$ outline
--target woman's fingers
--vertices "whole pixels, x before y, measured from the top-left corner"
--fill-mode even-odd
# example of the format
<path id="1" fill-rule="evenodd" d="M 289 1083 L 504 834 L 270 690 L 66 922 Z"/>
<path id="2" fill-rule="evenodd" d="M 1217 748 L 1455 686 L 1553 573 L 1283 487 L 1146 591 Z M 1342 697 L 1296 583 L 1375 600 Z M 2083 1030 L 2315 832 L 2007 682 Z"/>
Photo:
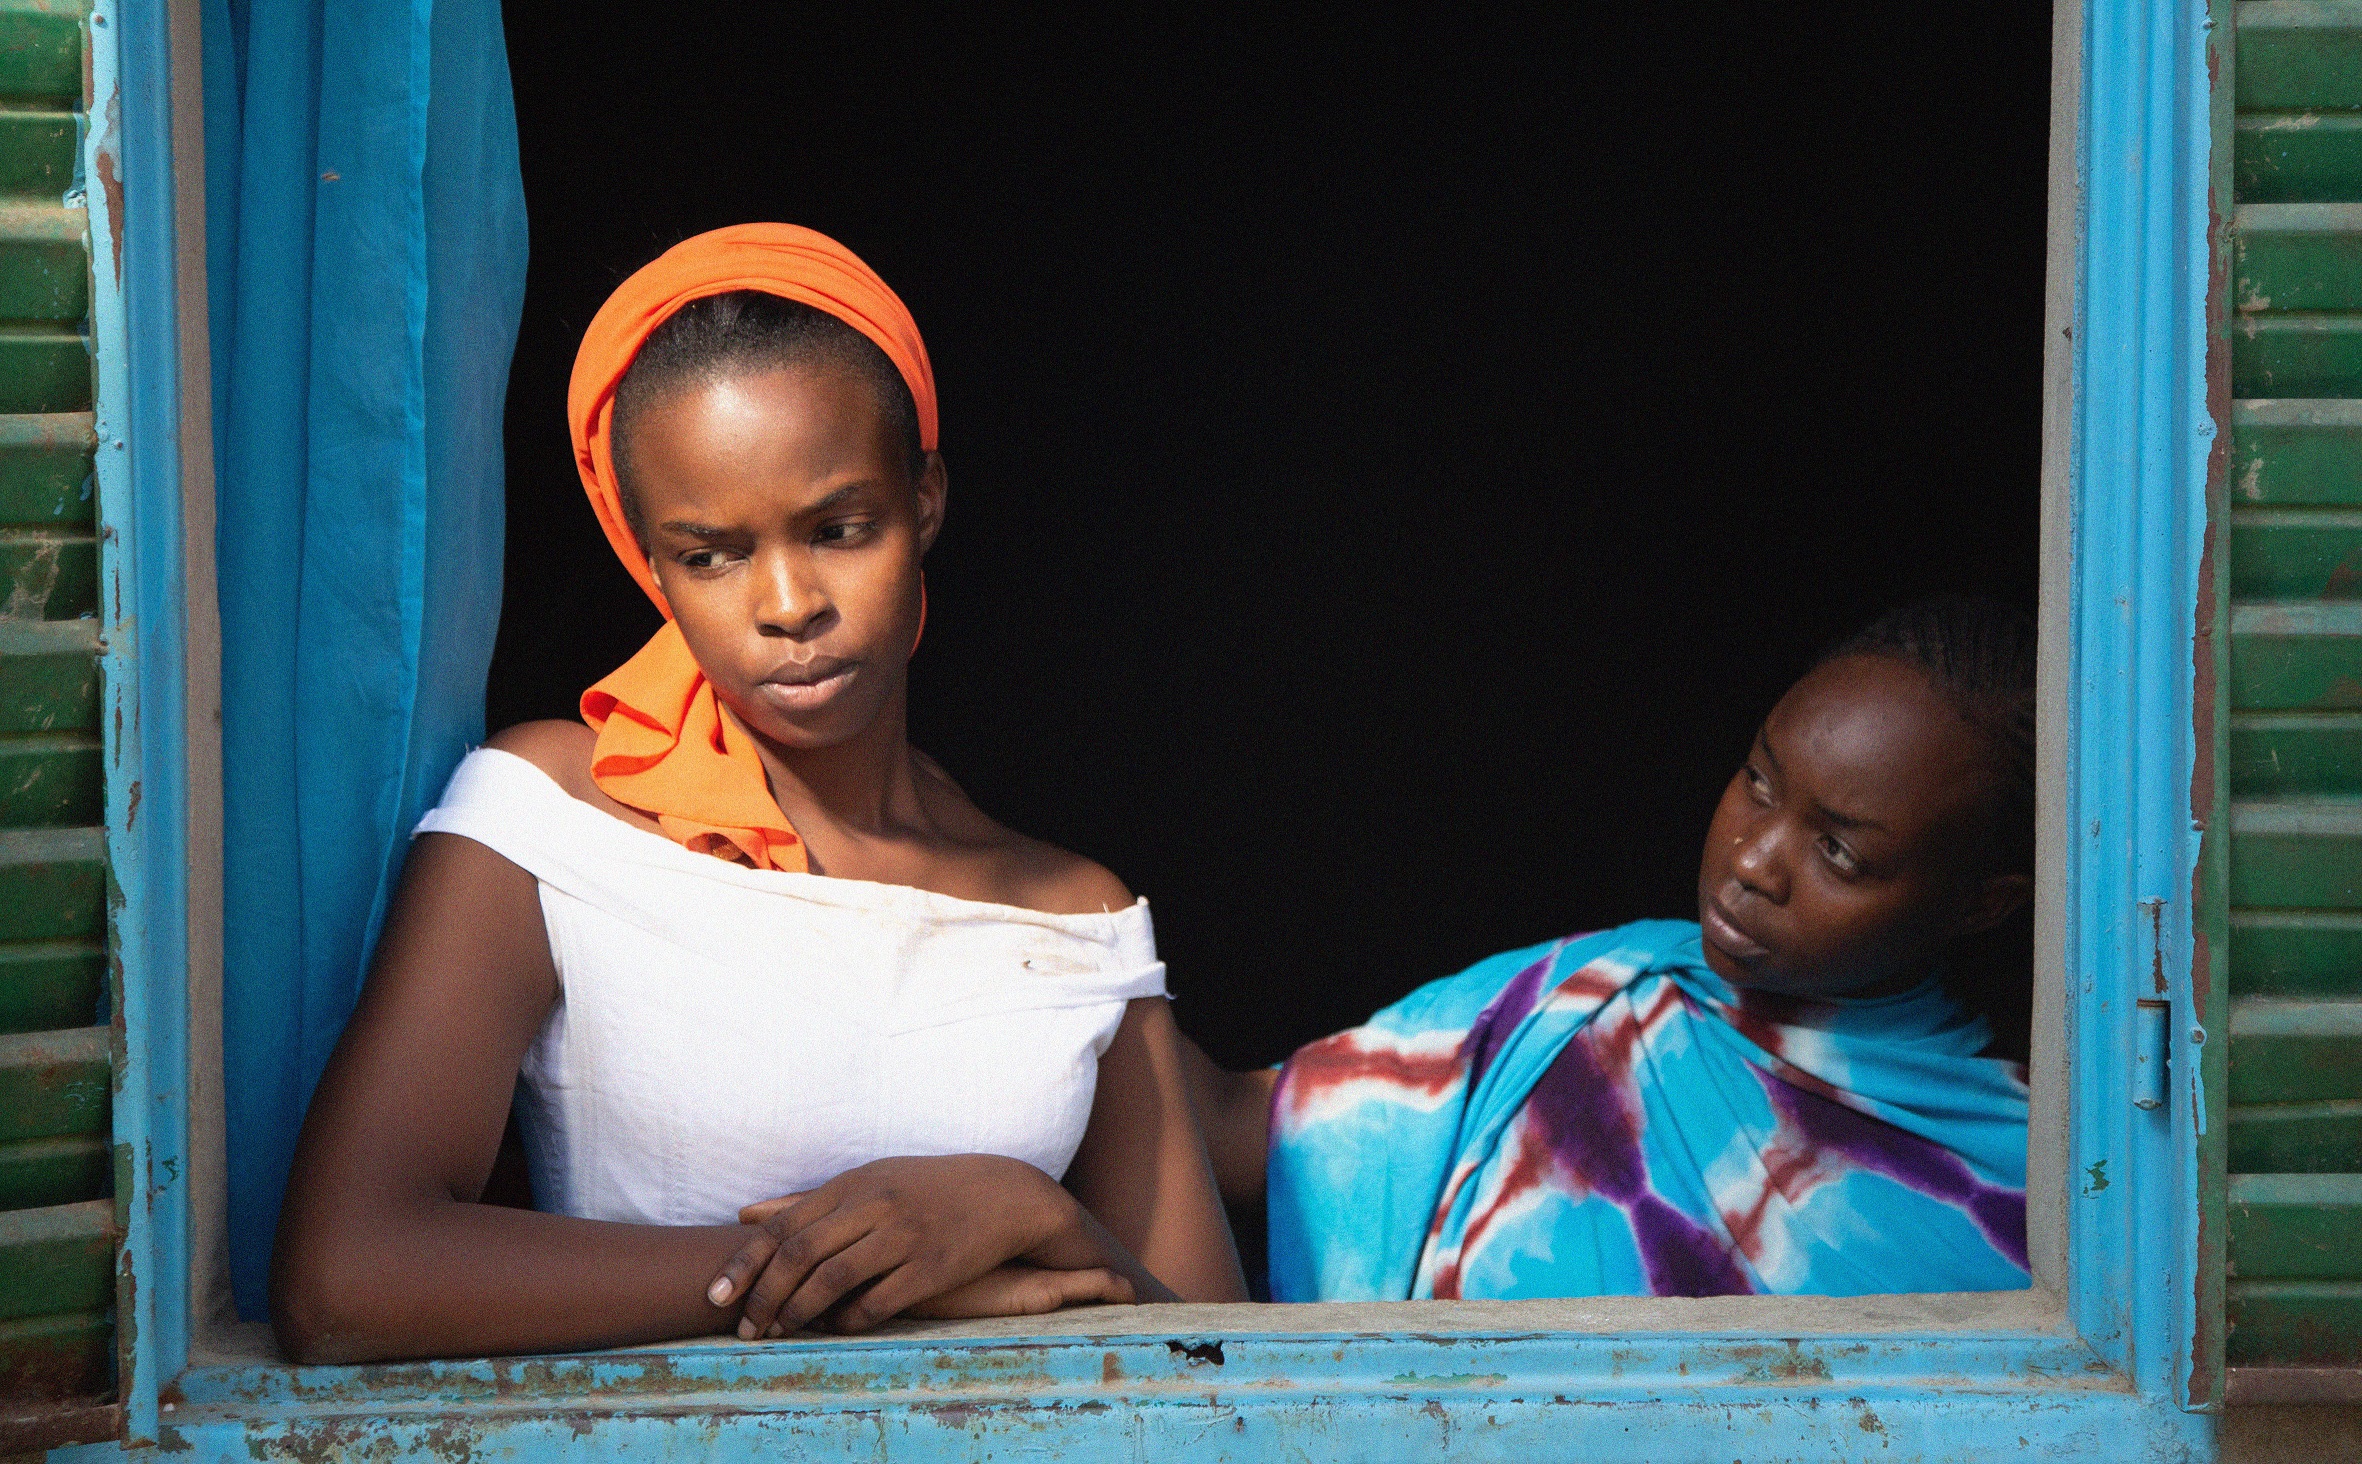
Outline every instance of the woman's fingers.
<path id="1" fill-rule="evenodd" d="M 927 1267 L 905 1263 L 889 1271 L 857 1296 L 849 1297 L 827 1313 L 824 1325 L 830 1330 L 841 1333 L 856 1333 L 869 1330 L 915 1305 L 940 1288 L 940 1282 L 927 1280 Z"/>
<path id="2" fill-rule="evenodd" d="M 779 1246 L 779 1237 L 767 1228 L 758 1228 L 729 1260 L 709 1285 L 706 1298 L 713 1306 L 725 1306 L 744 1293 L 751 1280 L 760 1273 L 772 1258 Z"/>
<path id="3" fill-rule="evenodd" d="M 886 1233 L 873 1230 L 816 1265 L 779 1309 L 766 1335 L 783 1335 L 801 1328 L 837 1307 L 841 1311 L 862 1311 L 887 1275 L 903 1263 L 908 1248 Z"/>
<path id="4" fill-rule="evenodd" d="M 745 1291 L 745 1302 L 738 1330 L 740 1338 L 750 1340 L 769 1334 L 784 1302 L 800 1288 L 813 1270 L 867 1235 L 873 1227 L 869 1218 L 833 1211 L 798 1229 L 788 1229 L 793 1213 L 768 1221 L 762 1231 L 779 1236 L 775 1251 Z M 808 1317 L 799 1317 L 784 1331 L 800 1327 Z"/>
<path id="5" fill-rule="evenodd" d="M 740 1223 L 761 1227 L 723 1267 L 709 1284 L 706 1299 L 715 1306 L 725 1306 L 745 1294 L 749 1285 L 773 1258 L 782 1238 L 827 1213 L 827 1206 L 818 1202 L 819 1191 L 751 1204 L 740 1211 Z M 765 1223 L 783 1215 L 782 1223 L 774 1225 Z M 800 1213 L 797 1207 L 808 1207 L 808 1213 Z"/>
<path id="6" fill-rule="evenodd" d="M 1130 1279 L 1108 1268 L 1091 1268 L 1086 1270 L 1046 1272 L 1039 1280 L 1035 1295 L 1047 1304 L 1028 1308 L 1023 1314 L 1036 1314 L 1078 1305 L 1129 1305 L 1136 1301 L 1136 1291 Z"/>
<path id="7" fill-rule="evenodd" d="M 1128 1304 L 1137 1299 L 1130 1280 L 1107 1268 L 1060 1270 L 1010 1263 L 971 1281 L 905 1308 L 904 1316 L 944 1319 L 1043 1314 L 1076 1304 Z"/>
<path id="8" fill-rule="evenodd" d="M 804 1200 L 810 1192 L 800 1192 L 780 1197 L 757 1202 L 744 1207 L 738 1213 L 738 1220 L 740 1224 L 758 1225 Z"/>

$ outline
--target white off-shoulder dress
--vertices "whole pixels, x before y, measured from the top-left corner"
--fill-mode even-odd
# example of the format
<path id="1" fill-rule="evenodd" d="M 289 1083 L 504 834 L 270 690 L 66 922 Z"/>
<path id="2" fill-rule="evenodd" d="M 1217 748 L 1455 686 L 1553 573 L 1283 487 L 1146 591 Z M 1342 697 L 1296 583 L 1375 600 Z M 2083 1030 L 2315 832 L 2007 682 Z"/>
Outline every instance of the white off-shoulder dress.
<path id="1" fill-rule="evenodd" d="M 810 1189 L 849 1169 L 886 1156 L 980 1153 L 1011 1156 L 1061 1178 L 1085 1133 L 1101 1057 L 1132 999 L 1165 993 L 1146 901 L 1107 914 L 1053 915 L 884 884 L 747 868 L 693 852 L 578 801 L 525 759 L 486 748 L 468 755 L 416 832 L 457 834 L 486 846 L 536 877 L 561 994 L 521 1066 L 520 1115 L 538 1207 L 579 1217 L 670 1225 L 733 1223 L 742 1204 Z"/>

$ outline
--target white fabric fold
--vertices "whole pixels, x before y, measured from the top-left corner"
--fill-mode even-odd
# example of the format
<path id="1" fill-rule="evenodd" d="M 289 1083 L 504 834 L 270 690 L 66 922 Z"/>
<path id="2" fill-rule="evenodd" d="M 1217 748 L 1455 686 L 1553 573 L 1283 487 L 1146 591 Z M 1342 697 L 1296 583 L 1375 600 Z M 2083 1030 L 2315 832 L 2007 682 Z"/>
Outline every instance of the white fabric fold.
<path id="1" fill-rule="evenodd" d="M 562 994 L 523 1064 L 519 1104 L 539 1207 L 592 1218 L 667 1224 L 731 1223 L 742 1204 L 804 1190 L 871 1159 L 907 1154 L 1002 1153 L 1061 1177 L 1083 1135 L 1096 1086 L 1096 1066 L 1131 999 L 1165 993 L 1146 901 L 1106 914 L 1054 915 L 881 884 L 743 867 L 691 851 L 576 800 L 528 761 L 484 748 L 466 758 L 416 832 L 459 834 L 483 845 L 536 877 Z"/>

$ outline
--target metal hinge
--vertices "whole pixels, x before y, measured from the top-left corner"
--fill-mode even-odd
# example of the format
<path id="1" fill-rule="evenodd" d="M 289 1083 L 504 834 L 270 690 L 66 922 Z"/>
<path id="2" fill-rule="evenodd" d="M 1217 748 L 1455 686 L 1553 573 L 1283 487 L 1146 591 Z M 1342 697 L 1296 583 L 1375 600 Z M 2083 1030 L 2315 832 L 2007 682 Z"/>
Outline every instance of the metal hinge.
<path id="1" fill-rule="evenodd" d="M 2133 1105 L 2148 1112 L 2163 1107 L 2166 1101 L 2170 1040 L 2170 1003 L 2162 999 L 2141 999 L 2136 1006 L 2135 1056 L 2133 1078 Z"/>

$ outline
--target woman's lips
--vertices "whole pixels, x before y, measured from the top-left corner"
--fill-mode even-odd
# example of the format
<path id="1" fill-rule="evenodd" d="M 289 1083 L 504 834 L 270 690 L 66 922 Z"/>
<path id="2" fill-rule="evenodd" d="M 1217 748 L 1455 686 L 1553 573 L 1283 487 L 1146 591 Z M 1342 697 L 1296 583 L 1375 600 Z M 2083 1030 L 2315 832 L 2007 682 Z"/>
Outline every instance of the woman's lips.
<path id="1" fill-rule="evenodd" d="M 1735 959 L 1744 962 L 1759 960 L 1770 953 L 1767 947 L 1746 933 L 1716 899 L 1710 898 L 1703 903 L 1700 923 L 1706 939 Z"/>
<path id="2" fill-rule="evenodd" d="M 858 663 L 850 661 L 828 660 L 785 669 L 774 673 L 758 684 L 757 693 L 777 708 L 787 712 L 802 714 L 818 709 L 834 698 L 853 679 Z"/>

